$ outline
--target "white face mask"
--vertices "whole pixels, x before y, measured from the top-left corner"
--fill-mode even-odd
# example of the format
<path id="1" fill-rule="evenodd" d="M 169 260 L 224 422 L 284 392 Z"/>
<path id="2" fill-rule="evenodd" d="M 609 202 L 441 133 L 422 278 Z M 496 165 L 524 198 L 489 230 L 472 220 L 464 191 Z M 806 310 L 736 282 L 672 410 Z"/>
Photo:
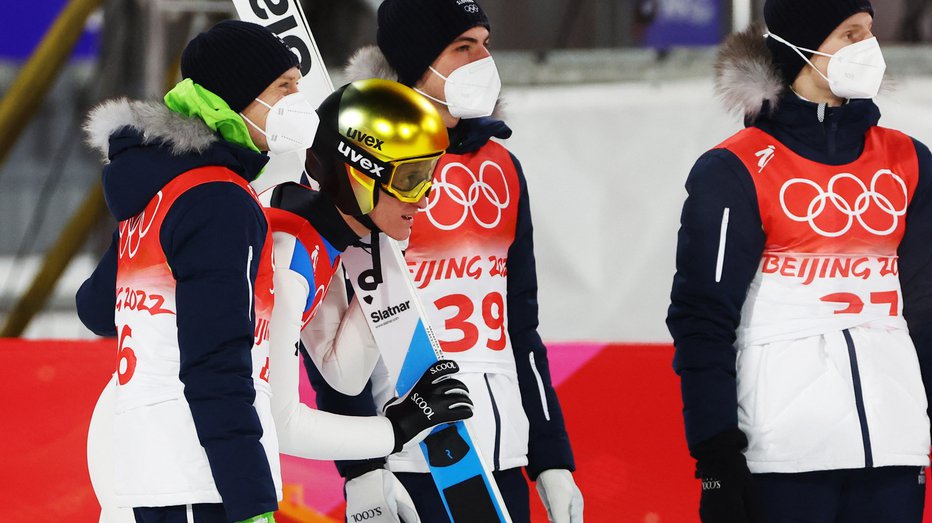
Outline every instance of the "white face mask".
<path id="1" fill-rule="evenodd" d="M 434 101 L 446 105 L 452 117 L 469 119 L 490 116 L 493 111 L 501 90 L 501 81 L 494 60 L 490 56 L 457 68 L 446 77 L 430 67 L 432 72 L 446 81 L 444 88 L 446 101 L 439 100 L 416 89 L 420 93 Z"/>
<path id="2" fill-rule="evenodd" d="M 873 98 L 878 94 L 883 78 L 886 66 L 878 41 L 875 37 L 863 40 L 839 49 L 835 54 L 828 54 L 796 46 L 771 33 L 768 36 L 792 48 L 828 82 L 832 93 L 840 98 L 849 99 L 868 99 Z M 830 58 L 827 77 L 808 60 L 802 51 L 808 52 Z"/>
<path id="3" fill-rule="evenodd" d="M 255 129 L 265 136 L 271 153 L 281 154 L 305 150 L 312 147 L 319 123 L 319 118 L 314 108 L 301 92 L 285 96 L 271 106 L 257 97 L 256 101 L 269 109 L 265 131 L 241 113 L 242 118 Z"/>

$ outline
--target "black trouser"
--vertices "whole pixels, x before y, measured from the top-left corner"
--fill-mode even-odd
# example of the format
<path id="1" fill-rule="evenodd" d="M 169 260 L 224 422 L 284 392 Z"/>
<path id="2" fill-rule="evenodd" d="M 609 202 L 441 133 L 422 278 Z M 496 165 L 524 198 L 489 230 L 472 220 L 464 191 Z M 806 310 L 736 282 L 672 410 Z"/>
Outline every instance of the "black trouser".
<path id="1" fill-rule="evenodd" d="M 917 466 L 823 471 L 789 474 L 755 474 L 754 476 L 769 523 L 921 523 L 925 496 L 925 470 Z"/>
<path id="2" fill-rule="evenodd" d="M 422 523 L 450 523 L 442 499 L 429 473 L 399 473 L 394 474 L 403 485 L 410 495 L 415 505 Z M 529 492 L 527 482 L 520 467 L 501 471 L 492 472 L 513 523 L 530 523 Z"/>
<path id="3" fill-rule="evenodd" d="M 135 522 L 140 523 L 229 523 L 222 504 L 195 504 L 193 505 L 185 505 L 165 507 L 140 507 L 134 508 Z M 188 511 L 190 508 L 190 520 Z"/>

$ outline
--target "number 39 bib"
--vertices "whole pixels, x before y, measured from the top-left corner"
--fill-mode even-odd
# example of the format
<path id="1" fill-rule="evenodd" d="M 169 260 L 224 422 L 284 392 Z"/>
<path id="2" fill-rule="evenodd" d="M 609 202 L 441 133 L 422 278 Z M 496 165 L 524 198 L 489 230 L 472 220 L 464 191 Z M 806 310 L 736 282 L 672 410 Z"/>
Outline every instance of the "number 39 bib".
<path id="1" fill-rule="evenodd" d="M 467 371 L 480 365 L 485 372 L 497 370 L 514 375 L 514 361 L 508 335 L 506 298 L 507 280 L 506 266 L 509 247 L 514 241 L 520 193 L 517 173 L 510 154 L 500 145 L 490 141 L 478 154 L 445 155 L 435 171 L 434 183 L 425 209 L 417 214 L 405 258 L 428 312 L 428 316 L 443 349 Z"/>

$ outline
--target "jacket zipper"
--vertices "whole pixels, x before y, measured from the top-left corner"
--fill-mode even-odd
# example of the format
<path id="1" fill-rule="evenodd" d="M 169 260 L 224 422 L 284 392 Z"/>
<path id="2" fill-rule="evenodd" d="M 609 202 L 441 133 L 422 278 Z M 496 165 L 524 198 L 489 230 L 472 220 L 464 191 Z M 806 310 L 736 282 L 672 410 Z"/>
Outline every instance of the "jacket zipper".
<path id="1" fill-rule="evenodd" d="M 540 374 L 536 366 L 535 353 L 530 351 L 529 356 L 529 360 L 532 372 L 535 378 L 539 391 L 541 404 L 544 415 L 546 421 L 550 421 L 549 405 L 546 396 L 544 385 Z"/>
<path id="2" fill-rule="evenodd" d="M 869 430 L 867 422 L 865 406 L 864 405 L 863 394 L 855 346 L 849 330 L 846 329 L 842 331 L 847 345 L 853 381 L 856 405 L 860 424 L 865 457 L 865 468 L 873 468 L 873 461 Z"/>
<path id="3" fill-rule="evenodd" d="M 730 208 L 726 207 L 723 212 L 720 234 L 720 239 L 716 267 L 715 282 L 720 283 L 723 269 L 725 249 L 727 237 L 727 230 L 729 222 Z"/>
<path id="4" fill-rule="evenodd" d="M 493 456 L 494 471 L 500 470 L 501 424 L 501 419 L 499 410 L 492 391 L 488 377 L 488 374 L 483 374 L 492 406 L 493 415 L 495 423 L 495 442 Z"/>
<path id="5" fill-rule="evenodd" d="M 254 295 L 252 285 L 250 278 L 251 266 L 253 259 L 253 248 L 251 244 L 248 249 L 246 272 L 245 275 L 248 288 L 249 303 L 248 314 L 249 319 L 252 320 L 253 306 Z"/>

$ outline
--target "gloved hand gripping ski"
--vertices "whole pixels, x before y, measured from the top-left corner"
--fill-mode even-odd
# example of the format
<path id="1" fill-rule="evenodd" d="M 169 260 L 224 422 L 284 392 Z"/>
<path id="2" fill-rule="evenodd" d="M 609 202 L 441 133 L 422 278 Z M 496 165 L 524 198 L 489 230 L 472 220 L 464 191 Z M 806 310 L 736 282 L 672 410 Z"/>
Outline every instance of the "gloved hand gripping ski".
<path id="1" fill-rule="evenodd" d="M 432 364 L 423 374 L 410 391 L 403 396 L 392 400 L 384 407 L 385 415 L 391 422 L 395 436 L 394 454 L 410 443 L 418 443 L 426 437 L 435 426 L 465 419 L 471 417 L 473 404 L 468 395 L 468 389 L 462 382 L 452 377 L 459 369 L 457 364 L 450 360 L 441 360 Z"/>

